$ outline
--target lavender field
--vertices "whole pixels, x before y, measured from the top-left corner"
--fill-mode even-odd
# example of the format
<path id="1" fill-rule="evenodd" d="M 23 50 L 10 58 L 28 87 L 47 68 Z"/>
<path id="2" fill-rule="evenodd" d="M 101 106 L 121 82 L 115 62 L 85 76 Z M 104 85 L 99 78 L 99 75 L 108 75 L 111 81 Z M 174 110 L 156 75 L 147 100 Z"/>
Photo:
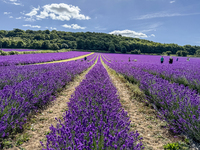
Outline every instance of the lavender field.
<path id="1" fill-rule="evenodd" d="M 198 66 L 200 65 L 200 59 L 196 58 L 191 58 L 191 60 L 187 62 L 187 58 L 181 57 L 176 61 L 177 57 L 174 57 L 174 63 L 169 65 L 169 57 L 165 55 L 163 64 L 160 63 L 161 56 L 134 55 L 111 54 L 107 54 L 104 58 L 105 63 L 111 68 L 117 72 L 123 75 L 130 82 L 134 84 L 138 84 L 140 88 L 146 95 L 148 101 L 157 107 L 158 111 L 161 113 L 161 117 L 169 123 L 170 127 L 174 132 L 179 133 L 183 133 L 196 140 L 200 142 L 200 98 L 199 94 L 200 80 L 200 71 Z M 130 62 L 128 61 L 130 56 Z M 134 61 L 135 58 L 138 61 Z"/>
<path id="2" fill-rule="evenodd" d="M 108 75 L 106 70 L 98 59 L 96 64 L 89 72 L 86 77 L 77 88 L 69 103 L 68 102 L 69 109 L 63 118 L 65 122 L 61 122 L 55 127 L 51 126 L 50 129 L 52 131 L 47 137 L 46 150 L 55 149 L 128 149 L 137 150 L 142 149 L 142 143 L 137 141 L 141 140 L 139 139 L 139 133 L 135 132 L 129 132 L 129 128 L 130 124 L 127 114 L 124 110 L 120 110 L 121 105 L 117 96 L 117 91 L 111 82 Z"/>
<path id="3" fill-rule="evenodd" d="M 64 52 L 66 53 L 32 54 L 0 57 L 0 108 L 1 112 L 0 117 L 0 143 L 2 148 L 4 145 L 4 139 L 8 138 L 12 133 L 18 129 L 23 129 L 29 115 L 34 112 L 41 110 L 59 97 L 59 93 L 65 89 L 67 85 L 83 72 L 88 71 L 84 78 L 75 89 L 67 105 L 68 109 L 64 111 L 62 116 L 56 117 L 57 125 L 49 125 L 50 130 L 45 137 L 47 141 L 40 141 L 41 145 L 44 150 L 69 149 L 88 149 L 139 150 L 144 149 L 142 137 L 138 131 L 131 129 L 130 115 L 123 107 L 120 102 L 120 98 L 118 92 L 111 79 L 104 65 L 122 75 L 131 84 L 138 85 L 140 89 L 145 95 L 146 103 L 152 104 L 159 115 L 160 119 L 166 121 L 170 130 L 177 134 L 185 134 L 188 138 L 200 142 L 200 75 L 200 69 L 196 66 L 200 65 L 200 60 L 192 57 L 190 61 L 183 57 L 179 57 L 177 62 L 175 56 L 173 64 L 168 63 L 169 57 L 164 55 L 164 63 L 160 64 L 160 56 L 137 55 L 115 54 L 92 54 L 87 57 L 73 61 L 57 63 L 32 65 L 18 65 L 21 64 L 28 64 L 58 60 L 71 58 L 83 55 L 89 54 L 89 52 Z"/>
<path id="4" fill-rule="evenodd" d="M 38 51 L 34 49 L 3 49 L 5 48 L 1 49 L 6 52 L 15 51 L 21 52 L 32 51 Z"/>
<path id="5" fill-rule="evenodd" d="M 34 54 L 18 55 L 0 56 L 0 66 L 4 66 L 19 65 L 33 64 L 37 63 L 48 62 L 54 61 L 67 59 L 80 56 L 83 55 L 90 54 L 90 52 L 76 52 L 72 51 L 70 52 L 52 53 L 48 53 Z"/>

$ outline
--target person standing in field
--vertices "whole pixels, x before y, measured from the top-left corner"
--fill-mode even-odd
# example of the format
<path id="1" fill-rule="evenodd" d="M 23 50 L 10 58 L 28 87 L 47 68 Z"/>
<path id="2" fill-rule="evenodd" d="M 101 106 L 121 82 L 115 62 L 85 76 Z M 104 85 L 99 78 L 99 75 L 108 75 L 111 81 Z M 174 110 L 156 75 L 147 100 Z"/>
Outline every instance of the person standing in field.
<path id="1" fill-rule="evenodd" d="M 172 64 L 173 63 L 173 59 L 170 55 L 169 64 Z"/>
<path id="2" fill-rule="evenodd" d="M 86 62 L 87 58 L 87 57 L 85 57 L 84 59 Z"/>
<path id="3" fill-rule="evenodd" d="M 175 60 L 178 61 L 178 58 Z"/>
<path id="4" fill-rule="evenodd" d="M 129 63 L 130 61 L 130 56 L 129 58 Z"/>
<path id="5" fill-rule="evenodd" d="M 161 61 L 161 65 L 164 61 L 164 59 L 162 55 L 160 61 Z"/>
<path id="6" fill-rule="evenodd" d="M 190 58 L 188 56 L 187 61 L 190 61 Z"/>

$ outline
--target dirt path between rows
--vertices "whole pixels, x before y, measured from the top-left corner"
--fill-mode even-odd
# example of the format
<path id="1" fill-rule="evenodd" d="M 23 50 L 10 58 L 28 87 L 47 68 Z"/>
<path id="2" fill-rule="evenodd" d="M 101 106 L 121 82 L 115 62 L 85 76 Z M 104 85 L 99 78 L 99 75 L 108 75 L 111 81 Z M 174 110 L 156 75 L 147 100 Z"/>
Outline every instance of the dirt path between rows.
<path id="1" fill-rule="evenodd" d="M 157 117 L 157 113 L 153 109 L 149 107 L 144 105 L 144 103 L 137 100 L 134 100 L 131 95 L 131 91 L 128 87 L 128 83 L 123 77 L 119 75 L 114 71 L 105 66 L 110 77 L 113 83 L 117 89 L 118 90 L 118 94 L 120 98 L 120 101 L 124 110 L 128 112 L 128 116 L 130 117 L 131 125 L 131 130 L 135 131 L 136 130 L 138 131 L 141 137 L 143 137 L 142 143 L 144 144 L 145 150 L 164 150 L 163 145 L 167 144 L 168 143 L 180 141 L 181 137 L 174 137 L 170 132 L 169 134 L 168 129 L 165 128 L 166 124 L 166 123 L 162 121 Z"/>
<path id="2" fill-rule="evenodd" d="M 57 122 L 55 119 L 55 118 L 59 118 L 61 119 L 65 111 L 68 109 L 67 102 L 69 102 L 72 94 L 74 93 L 75 89 L 81 82 L 85 77 L 85 76 L 89 71 L 96 63 L 92 65 L 92 66 L 82 73 L 81 74 L 76 76 L 74 80 L 67 85 L 66 89 L 61 92 L 54 102 L 48 106 L 48 108 L 44 110 L 40 113 L 36 115 L 33 116 L 30 124 L 31 126 L 29 130 L 25 130 L 23 133 L 24 136 L 26 133 L 31 136 L 29 140 L 18 147 L 14 147 L 8 150 L 18 150 L 22 149 L 29 150 L 41 150 L 42 148 L 40 141 L 43 141 L 45 144 L 46 134 L 50 131 L 49 128 L 51 125 L 56 126 Z"/>

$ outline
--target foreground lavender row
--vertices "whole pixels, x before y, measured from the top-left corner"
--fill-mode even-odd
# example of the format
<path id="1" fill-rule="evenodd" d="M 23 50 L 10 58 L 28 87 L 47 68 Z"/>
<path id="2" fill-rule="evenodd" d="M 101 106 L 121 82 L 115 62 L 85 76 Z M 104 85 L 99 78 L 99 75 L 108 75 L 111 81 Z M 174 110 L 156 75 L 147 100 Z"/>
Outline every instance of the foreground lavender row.
<path id="1" fill-rule="evenodd" d="M 51 126 L 50 129 L 51 130 L 50 134 L 46 136 L 47 138 L 47 142 L 45 146 L 42 144 L 45 148 L 42 150 L 74 150 L 81 149 L 90 150 L 94 149 L 119 150 L 142 150 L 142 143 L 140 142 L 139 133 L 136 131 L 135 133 L 129 131 L 130 122 L 126 112 L 122 108 L 117 95 L 116 96 L 117 91 L 113 84 L 112 84 L 107 72 L 99 60 L 98 60 L 97 64 L 90 70 L 86 77 L 76 89 L 75 93 L 70 100 L 68 104 L 69 110 L 65 114 L 63 118 L 64 121 L 59 121 L 56 127 Z"/>
<path id="2" fill-rule="evenodd" d="M 46 62 L 52 61 L 59 60 L 67 59 L 80 56 L 83 55 L 90 54 L 90 52 L 79 52 L 72 51 L 68 52 L 52 53 L 31 54 L 21 55 L 16 55 L 0 56 L 0 66 L 4 66 L 17 65 L 22 64 L 22 65 L 26 64 L 30 64 Z"/>
<path id="3" fill-rule="evenodd" d="M 155 76 L 138 68 L 134 69 L 130 63 L 126 62 L 111 62 L 104 61 L 108 66 L 113 69 L 119 73 L 124 75 L 130 82 L 139 84 L 141 89 L 144 91 L 147 96 L 148 100 L 152 103 L 156 105 L 160 112 L 168 123 L 170 124 L 172 130 L 179 132 L 184 132 L 192 138 L 200 142 L 200 98 L 198 94 L 187 87 L 180 85 L 176 83 L 172 83 L 159 77 L 160 76 Z"/>
<path id="4" fill-rule="evenodd" d="M 0 93 L 0 112 L 1 110 L 0 119 L 0 137 L 8 136 L 10 132 L 14 129 L 23 127 L 21 126 L 25 123 L 27 115 L 32 111 L 42 107 L 49 102 L 55 99 L 56 93 L 62 89 L 67 83 L 73 79 L 75 75 L 79 74 L 86 69 L 91 66 L 94 62 L 94 60 L 90 62 L 84 61 L 86 62 L 77 61 L 61 63 L 41 65 L 19 66 L 5 67 L 3 68 L 11 71 L 10 73 L 14 72 L 17 70 L 19 71 L 15 74 L 18 76 L 9 79 L 10 84 L 8 84 L 1 88 Z"/>

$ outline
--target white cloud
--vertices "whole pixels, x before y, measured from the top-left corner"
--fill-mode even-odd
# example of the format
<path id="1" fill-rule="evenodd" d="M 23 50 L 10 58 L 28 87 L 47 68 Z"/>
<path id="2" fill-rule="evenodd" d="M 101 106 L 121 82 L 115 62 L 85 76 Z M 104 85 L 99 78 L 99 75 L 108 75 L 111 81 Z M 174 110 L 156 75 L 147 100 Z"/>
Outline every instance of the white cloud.
<path id="1" fill-rule="evenodd" d="M 164 23 L 158 22 L 151 24 L 140 25 L 140 27 L 141 25 L 144 30 L 140 30 L 139 32 L 145 33 L 153 31 L 156 31 L 158 27 L 162 25 Z"/>
<path id="2" fill-rule="evenodd" d="M 37 16 L 38 11 L 40 10 L 40 6 L 37 7 L 39 8 L 34 8 L 34 6 L 32 10 L 30 10 L 32 11 L 26 14 L 23 12 L 19 12 L 24 15 L 28 16 L 30 17 L 24 17 L 25 19 L 25 21 L 29 21 L 32 22 L 36 20 L 33 18 L 36 14 Z"/>
<path id="3" fill-rule="evenodd" d="M 38 20 L 49 18 L 53 19 L 54 20 L 58 20 L 65 21 L 65 20 L 69 21 L 70 19 L 87 20 L 92 19 L 88 16 L 86 16 L 82 14 L 80 14 L 81 9 L 77 6 L 70 5 L 62 3 L 58 4 L 55 3 L 51 4 L 45 5 L 41 8 L 44 10 L 39 11 L 40 8 L 33 8 L 33 10 L 29 13 L 25 15 L 36 18 Z"/>
<path id="4" fill-rule="evenodd" d="M 46 29 L 57 30 L 57 28 L 49 27 L 45 27 Z"/>
<path id="5" fill-rule="evenodd" d="M 175 1 L 170 1 L 170 3 L 174 3 L 176 1 L 174 0 Z"/>
<path id="6" fill-rule="evenodd" d="M 38 10 L 39 12 L 40 6 L 37 7 L 39 8 L 33 8 L 32 11 L 24 15 L 31 17 L 36 15 L 37 13 Z"/>
<path id="7" fill-rule="evenodd" d="M 9 18 L 13 18 L 13 16 L 9 16 Z"/>
<path id="8" fill-rule="evenodd" d="M 17 3 L 15 2 L 11 4 L 18 5 L 24 6 L 20 3 Z"/>
<path id="9" fill-rule="evenodd" d="M 65 28 L 76 29 L 85 29 L 87 27 L 82 27 L 76 24 L 73 24 L 69 25 L 65 24 L 61 26 Z"/>
<path id="10" fill-rule="evenodd" d="M 145 38 L 149 37 L 145 34 L 140 32 L 136 32 L 131 30 L 120 30 L 122 31 L 118 30 L 116 30 L 111 32 L 108 34 L 113 34 L 117 35 L 121 34 L 120 35 L 128 37 L 141 38 Z"/>
<path id="11" fill-rule="evenodd" d="M 57 28 L 50 27 L 51 30 L 57 30 Z"/>
<path id="12" fill-rule="evenodd" d="M 151 34 L 150 37 L 155 37 L 155 35 L 153 34 Z"/>
<path id="13" fill-rule="evenodd" d="M 33 26 L 29 24 L 23 25 L 25 27 L 37 28 L 41 28 L 42 27 L 37 25 Z"/>
<path id="14" fill-rule="evenodd" d="M 145 32 L 156 31 L 156 29 L 148 29 L 140 31 L 141 32 Z"/>
<path id="15" fill-rule="evenodd" d="M 27 21 L 32 22 L 36 20 L 31 17 L 29 18 L 24 17 L 25 21 Z"/>
<path id="16" fill-rule="evenodd" d="M 95 27 L 96 30 L 106 30 L 108 28 L 103 28 L 99 26 Z"/>
<path id="17" fill-rule="evenodd" d="M 23 6 L 22 2 L 21 4 L 19 0 L 3 0 L 3 2 L 10 4 L 19 5 Z"/>
<path id="18" fill-rule="evenodd" d="M 196 15 L 200 14 L 200 13 L 195 13 L 187 14 L 173 13 L 172 14 L 163 12 L 158 12 L 160 13 L 149 14 L 141 16 L 135 19 L 135 20 L 139 20 L 150 19 L 155 18 L 168 17 L 183 16 Z"/>
<path id="19" fill-rule="evenodd" d="M 7 15 L 11 14 L 11 12 L 4 12 L 5 15 Z"/>
<path id="20" fill-rule="evenodd" d="M 19 18 L 15 18 L 18 19 L 22 19 L 22 17 L 17 17 Z"/>
<path id="21" fill-rule="evenodd" d="M 19 13 L 23 14 L 21 15 L 25 15 L 24 11 Z"/>

